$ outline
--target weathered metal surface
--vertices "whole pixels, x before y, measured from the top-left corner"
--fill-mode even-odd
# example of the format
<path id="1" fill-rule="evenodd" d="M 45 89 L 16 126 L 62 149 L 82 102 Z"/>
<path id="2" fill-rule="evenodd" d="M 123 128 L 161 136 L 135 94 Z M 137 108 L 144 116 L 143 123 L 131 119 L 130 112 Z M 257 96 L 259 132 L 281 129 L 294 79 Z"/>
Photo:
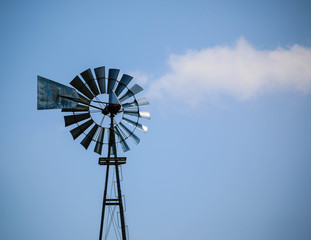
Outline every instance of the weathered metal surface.
<path id="1" fill-rule="evenodd" d="M 132 76 L 125 74 L 124 73 L 115 91 L 116 96 L 119 96 L 124 89 L 130 82 L 133 78 Z"/>
<path id="2" fill-rule="evenodd" d="M 90 99 L 93 99 L 94 96 L 93 95 L 90 90 L 89 90 L 78 76 L 77 76 L 70 82 L 70 86 L 71 85 L 81 92 L 83 94 Z"/>
<path id="3" fill-rule="evenodd" d="M 107 93 L 109 94 L 114 88 L 118 75 L 120 70 L 118 69 L 109 69 L 108 76 L 108 86 Z"/>
<path id="4" fill-rule="evenodd" d="M 103 66 L 104 67 L 99 67 L 94 69 L 95 73 L 99 88 L 101 93 L 106 93 L 105 75 L 105 67 Z"/>
<path id="5" fill-rule="evenodd" d="M 144 132 L 147 132 L 148 129 L 147 126 L 143 125 L 139 123 L 129 119 L 125 117 L 124 118 L 123 116 L 122 121 L 124 121 L 140 130 Z"/>
<path id="6" fill-rule="evenodd" d="M 122 102 L 135 95 L 143 90 L 143 88 L 137 84 L 136 84 L 130 88 L 119 100 L 121 102 Z"/>
<path id="7" fill-rule="evenodd" d="M 85 70 L 85 71 L 81 73 L 81 75 L 91 90 L 92 92 L 95 96 L 99 94 L 99 92 L 92 73 L 91 69 L 89 69 Z"/>
<path id="8" fill-rule="evenodd" d="M 77 104 L 78 104 L 79 98 L 78 94 L 75 89 L 72 88 L 61 84 L 43 77 L 39 76 L 37 76 L 37 109 L 39 110 L 50 109 L 59 109 L 72 108 L 76 108 Z M 63 97 L 66 97 L 74 99 L 73 101 Z"/>

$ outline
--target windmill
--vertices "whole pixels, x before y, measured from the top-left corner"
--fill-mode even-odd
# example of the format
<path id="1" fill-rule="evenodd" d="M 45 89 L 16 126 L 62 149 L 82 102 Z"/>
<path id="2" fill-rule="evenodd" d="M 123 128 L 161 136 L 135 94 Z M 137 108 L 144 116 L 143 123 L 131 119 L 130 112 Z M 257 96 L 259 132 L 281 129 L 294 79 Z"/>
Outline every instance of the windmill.
<path id="1" fill-rule="evenodd" d="M 148 100 L 144 97 L 137 99 L 136 95 L 144 89 L 137 84 L 128 87 L 133 77 L 124 73 L 118 81 L 119 69 L 109 69 L 107 78 L 105 67 L 94 68 L 95 78 L 91 69 L 87 69 L 81 73 L 81 77 L 77 75 L 70 83 L 72 88 L 40 76 L 37 77 L 38 90 L 37 101 L 37 110 L 52 109 L 62 109 L 62 112 L 69 114 L 64 116 L 66 127 L 73 127 L 70 132 L 74 140 L 82 137 L 81 144 L 87 151 L 93 141 L 94 148 L 94 152 L 101 155 L 106 153 L 107 157 L 99 157 L 99 165 L 106 166 L 105 184 L 100 229 L 99 240 L 102 240 L 106 208 L 110 206 L 119 206 L 119 216 L 121 228 L 121 235 L 123 240 L 127 238 L 124 216 L 124 209 L 121 191 L 119 166 L 126 163 L 126 157 L 118 157 L 117 152 L 117 145 L 120 145 L 123 151 L 126 152 L 130 150 L 127 140 L 130 139 L 137 145 L 140 141 L 139 137 L 133 132 L 137 129 L 143 132 L 147 132 L 147 127 L 140 123 L 141 118 L 150 119 L 150 112 L 141 111 L 141 107 L 149 104 Z M 117 187 L 117 193 L 115 198 L 108 197 L 107 194 L 109 178 L 109 170 L 110 166 L 114 167 Z M 103 150 L 104 146 L 107 150 Z"/>

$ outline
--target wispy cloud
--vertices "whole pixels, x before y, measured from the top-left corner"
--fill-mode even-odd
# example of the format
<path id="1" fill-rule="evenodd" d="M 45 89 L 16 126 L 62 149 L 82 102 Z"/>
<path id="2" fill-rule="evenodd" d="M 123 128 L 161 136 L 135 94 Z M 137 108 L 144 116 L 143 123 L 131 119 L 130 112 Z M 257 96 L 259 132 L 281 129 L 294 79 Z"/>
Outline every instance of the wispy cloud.
<path id="1" fill-rule="evenodd" d="M 168 61 L 169 71 L 162 76 L 151 83 L 148 95 L 152 98 L 158 98 L 169 97 L 189 104 L 194 105 L 203 100 L 213 97 L 218 97 L 221 95 L 231 96 L 241 100 L 245 100 L 253 97 L 264 91 L 273 91 L 283 89 L 287 89 L 295 90 L 307 93 L 311 92 L 311 48 L 295 45 L 285 49 L 280 47 L 274 50 L 260 50 L 256 49 L 244 39 L 240 38 L 233 46 L 218 46 L 201 50 L 190 50 L 182 55 L 171 55 Z"/>

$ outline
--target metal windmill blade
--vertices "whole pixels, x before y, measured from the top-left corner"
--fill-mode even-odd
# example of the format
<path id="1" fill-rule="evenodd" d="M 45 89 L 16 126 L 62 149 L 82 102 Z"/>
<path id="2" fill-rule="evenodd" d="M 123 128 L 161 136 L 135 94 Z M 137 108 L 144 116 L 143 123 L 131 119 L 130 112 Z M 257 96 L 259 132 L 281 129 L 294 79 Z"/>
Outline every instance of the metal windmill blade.
<path id="1" fill-rule="evenodd" d="M 129 151 L 130 149 L 124 138 L 124 135 L 123 137 L 119 129 L 118 130 L 118 126 L 117 126 L 113 129 L 115 129 L 115 133 L 116 133 L 120 141 L 121 146 L 124 152 Z"/>
<path id="2" fill-rule="evenodd" d="M 126 103 L 122 105 L 125 108 L 132 108 L 138 106 L 140 106 L 149 105 L 149 104 L 148 100 L 144 97 L 139 99 L 138 99 L 129 103 Z"/>
<path id="3" fill-rule="evenodd" d="M 78 104 L 75 108 L 72 108 L 62 109 L 62 112 L 84 112 L 89 111 L 89 107 L 87 106 L 82 105 Z"/>
<path id="4" fill-rule="evenodd" d="M 122 91 L 126 88 L 133 78 L 132 76 L 125 74 L 124 73 L 115 91 L 116 96 L 119 96 Z"/>
<path id="5" fill-rule="evenodd" d="M 96 123 L 93 127 L 84 138 L 81 142 L 81 144 L 86 148 L 84 149 L 88 149 L 89 146 L 98 128 L 98 126 Z"/>
<path id="6" fill-rule="evenodd" d="M 106 93 L 106 89 L 105 72 L 105 67 L 103 66 L 104 67 L 99 67 L 94 69 L 96 77 L 100 91 L 102 94 L 105 93 Z"/>
<path id="7" fill-rule="evenodd" d="M 95 80 L 91 71 L 91 69 L 89 69 L 85 70 L 85 71 L 81 73 L 81 75 L 91 90 L 94 95 L 95 96 L 99 94 L 99 92 L 97 86 L 95 82 Z"/>
<path id="8" fill-rule="evenodd" d="M 130 125 L 135 127 L 140 130 L 144 132 L 147 132 L 148 129 L 147 126 L 140 124 L 137 120 L 136 122 L 132 120 L 125 117 L 123 117 L 122 120 Z"/>
<path id="9" fill-rule="evenodd" d="M 77 123 L 86 119 L 89 119 L 91 117 L 89 113 L 84 113 L 82 114 L 76 114 L 65 116 L 64 117 L 65 121 L 65 125 L 66 127 L 71 125 Z"/>
<path id="10" fill-rule="evenodd" d="M 82 81 L 77 75 L 70 83 L 70 84 L 83 94 L 88 98 L 91 99 L 93 99 L 94 95 L 91 92 L 85 85 Z"/>
<path id="11" fill-rule="evenodd" d="M 109 69 L 108 76 L 108 87 L 107 92 L 108 94 L 114 89 L 116 81 L 117 81 L 117 78 L 120 71 L 119 69 Z"/>
<path id="12" fill-rule="evenodd" d="M 96 144 L 94 150 L 94 152 L 98 153 L 100 156 L 102 152 L 103 142 L 105 130 L 105 128 L 100 127 L 98 138 L 97 137 Z"/>
<path id="13" fill-rule="evenodd" d="M 137 110 L 138 111 L 132 110 L 125 110 L 124 113 L 126 115 L 136 116 L 141 118 L 150 119 L 150 113 L 148 112 L 139 111 Z"/>
<path id="14" fill-rule="evenodd" d="M 128 90 L 119 100 L 121 102 L 125 101 L 126 100 L 131 97 L 132 97 L 143 90 L 143 88 L 137 84 L 136 84 Z"/>
<path id="15" fill-rule="evenodd" d="M 70 131 L 73 137 L 73 139 L 76 139 L 77 138 L 92 125 L 95 122 L 91 119 L 81 125 L 79 125 Z"/>
<path id="16" fill-rule="evenodd" d="M 134 131 L 130 131 L 121 121 L 120 123 L 120 127 L 122 127 L 122 128 L 133 140 L 137 145 L 140 141 L 140 139 L 132 132 Z"/>

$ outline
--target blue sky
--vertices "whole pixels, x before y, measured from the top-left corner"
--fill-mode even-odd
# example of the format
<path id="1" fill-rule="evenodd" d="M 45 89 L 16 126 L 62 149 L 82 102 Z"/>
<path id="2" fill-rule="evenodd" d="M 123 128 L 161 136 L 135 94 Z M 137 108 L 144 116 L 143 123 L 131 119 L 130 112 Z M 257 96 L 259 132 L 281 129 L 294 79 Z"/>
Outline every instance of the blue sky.
<path id="1" fill-rule="evenodd" d="M 74 239 L 81 240 L 98 238 L 102 195 L 104 186 L 104 168 L 98 165 L 98 155 L 83 148 L 78 141 L 73 141 L 68 129 L 64 127 L 63 114 L 59 111 L 36 111 L 36 76 L 40 75 L 67 85 L 79 73 L 88 68 L 103 66 L 121 69 L 122 73 L 130 73 L 146 90 L 139 96 L 147 96 L 150 102 L 151 121 L 143 121 L 148 127 L 148 134 L 138 134 L 142 141 L 138 146 L 130 145 L 131 151 L 125 154 L 128 162 L 123 168 L 124 179 L 122 186 L 126 199 L 127 210 L 125 214 L 131 239 L 169 240 L 173 239 L 254 240 L 307 240 L 311 238 L 311 174 L 311 74 L 309 68 L 311 64 L 311 1 L 99 1 L 2 1 L 0 7 L 1 78 L 0 83 L 2 113 L 1 117 L 0 156 L 1 161 L 0 176 L 0 239 L 48 239 Z"/>

